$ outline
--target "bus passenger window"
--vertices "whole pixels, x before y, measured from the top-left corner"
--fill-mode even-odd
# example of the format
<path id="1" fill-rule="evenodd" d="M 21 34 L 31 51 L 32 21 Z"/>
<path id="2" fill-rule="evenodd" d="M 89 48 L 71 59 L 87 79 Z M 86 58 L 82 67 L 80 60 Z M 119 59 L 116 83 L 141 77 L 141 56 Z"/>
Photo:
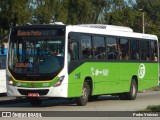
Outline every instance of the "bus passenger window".
<path id="1" fill-rule="evenodd" d="M 93 53 L 92 49 L 93 51 L 91 41 L 91 36 L 83 35 L 82 36 L 81 44 L 82 54 L 82 58 L 85 59 L 89 59 L 93 58 L 93 54 L 92 56 Z"/>
<path id="2" fill-rule="evenodd" d="M 149 61 L 150 60 L 149 49 L 149 41 L 145 40 L 141 40 L 140 49 L 141 47 L 141 60 Z"/>
<path id="3" fill-rule="evenodd" d="M 129 41 L 127 39 L 121 38 L 120 41 L 120 48 L 119 48 L 121 52 L 120 55 L 120 59 L 125 60 L 129 60 Z"/>
<path id="4" fill-rule="evenodd" d="M 155 41 L 150 41 L 150 48 L 151 60 L 154 61 L 158 61 L 157 48 L 157 42 Z"/>
<path id="5" fill-rule="evenodd" d="M 94 55 L 94 59 L 101 60 L 99 59 L 104 60 L 106 57 L 105 48 L 104 41 L 104 37 L 96 36 L 93 37 L 93 41 Z"/>
<path id="6" fill-rule="evenodd" d="M 130 45 L 130 49 L 131 53 L 130 51 L 131 56 L 131 60 L 139 60 L 140 59 L 139 48 L 139 40 L 137 40 L 131 39 Z"/>
<path id="7" fill-rule="evenodd" d="M 114 60 L 120 58 L 118 57 L 119 55 L 118 50 L 118 46 L 116 40 L 117 42 L 116 38 L 112 37 L 107 37 L 106 39 L 107 53 L 107 58 L 110 60 Z"/>

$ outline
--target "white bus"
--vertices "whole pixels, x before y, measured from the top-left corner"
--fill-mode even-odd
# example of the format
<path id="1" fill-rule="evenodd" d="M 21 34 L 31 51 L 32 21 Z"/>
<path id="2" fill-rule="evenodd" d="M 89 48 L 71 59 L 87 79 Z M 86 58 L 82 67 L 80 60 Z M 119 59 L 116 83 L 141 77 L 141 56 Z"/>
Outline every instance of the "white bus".
<path id="1" fill-rule="evenodd" d="M 7 92 L 6 85 L 6 61 L 7 49 L 8 51 L 7 47 L 7 43 L 3 44 L 2 44 L 0 48 L 0 94 L 5 93 Z"/>
<path id="2" fill-rule="evenodd" d="M 6 73 L 7 75 L 7 96 L 23 97 L 30 98 L 31 104 L 36 106 L 42 103 L 43 98 L 53 97 L 70 98 L 75 98 L 77 105 L 86 105 L 89 99 L 96 98 L 100 95 L 108 94 L 109 95 L 114 94 L 119 95 L 120 99 L 135 100 L 138 91 L 139 91 L 153 87 L 158 86 L 158 69 L 159 65 L 158 60 L 158 40 L 157 36 L 148 34 L 136 33 L 130 28 L 126 27 L 94 24 L 82 25 L 66 25 L 52 24 L 46 25 L 39 25 L 17 26 L 12 28 L 9 37 Z"/>

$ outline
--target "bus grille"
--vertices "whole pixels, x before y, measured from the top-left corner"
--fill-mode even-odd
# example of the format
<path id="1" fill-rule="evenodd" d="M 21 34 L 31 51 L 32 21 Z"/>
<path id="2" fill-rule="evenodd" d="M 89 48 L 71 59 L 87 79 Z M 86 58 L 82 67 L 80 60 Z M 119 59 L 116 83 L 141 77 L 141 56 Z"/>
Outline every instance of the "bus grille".
<path id="1" fill-rule="evenodd" d="M 22 95 L 28 95 L 28 93 L 39 93 L 39 95 L 45 95 L 50 91 L 48 89 L 44 89 L 40 90 L 42 89 L 36 90 L 30 90 L 18 89 L 19 93 Z"/>

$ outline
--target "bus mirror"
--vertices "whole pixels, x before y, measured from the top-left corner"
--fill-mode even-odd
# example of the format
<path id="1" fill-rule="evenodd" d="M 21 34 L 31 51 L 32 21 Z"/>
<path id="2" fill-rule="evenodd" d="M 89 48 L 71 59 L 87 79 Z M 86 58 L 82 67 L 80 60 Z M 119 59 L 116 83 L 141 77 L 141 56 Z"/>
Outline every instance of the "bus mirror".
<path id="1" fill-rule="evenodd" d="M 4 44 L 2 44 L 1 49 L 1 54 L 4 54 Z"/>

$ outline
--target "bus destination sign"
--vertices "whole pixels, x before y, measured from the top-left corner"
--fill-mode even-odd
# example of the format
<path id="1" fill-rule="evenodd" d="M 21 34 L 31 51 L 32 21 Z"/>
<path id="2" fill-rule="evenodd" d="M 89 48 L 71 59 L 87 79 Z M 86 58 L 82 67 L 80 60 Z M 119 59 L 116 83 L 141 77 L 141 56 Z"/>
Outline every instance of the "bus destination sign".
<path id="1" fill-rule="evenodd" d="M 34 30 L 30 31 L 24 31 L 18 30 L 17 35 L 18 36 L 41 36 L 42 34 L 42 32 L 40 31 L 32 31 Z"/>
<path id="2" fill-rule="evenodd" d="M 39 36 L 64 36 L 65 32 L 65 30 L 63 29 L 19 29 L 15 31 L 12 35 L 14 35 L 22 37 L 27 37 L 36 36 L 34 37 Z"/>

